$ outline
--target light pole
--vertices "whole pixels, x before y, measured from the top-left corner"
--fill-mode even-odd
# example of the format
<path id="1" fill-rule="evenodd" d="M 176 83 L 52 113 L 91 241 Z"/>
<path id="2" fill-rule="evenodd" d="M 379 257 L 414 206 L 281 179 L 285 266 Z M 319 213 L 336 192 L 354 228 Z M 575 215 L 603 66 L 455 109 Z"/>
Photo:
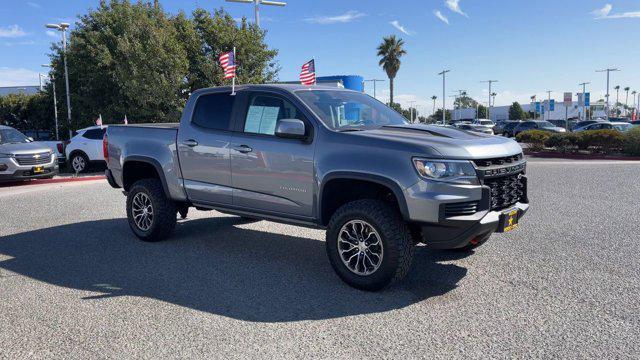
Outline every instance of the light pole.
<path id="1" fill-rule="evenodd" d="M 545 120 L 550 120 L 551 110 L 551 93 L 554 91 L 549 90 L 545 92 L 549 93 L 548 94 L 548 98 L 547 109 L 547 119 Z M 543 119 L 544 121 L 544 118 Z"/>
<path id="2" fill-rule="evenodd" d="M 497 82 L 499 81 L 497 80 L 487 80 L 481 82 L 488 83 L 489 90 L 488 91 L 488 96 L 489 98 L 487 112 L 487 119 L 491 119 L 490 117 L 491 99 L 492 94 L 491 89 L 491 87 L 492 83 Z"/>
<path id="3" fill-rule="evenodd" d="M 533 95 L 530 97 L 531 101 L 530 110 L 533 114 L 533 119 L 535 120 L 537 116 L 537 112 L 535 107 L 536 95 Z"/>
<path id="4" fill-rule="evenodd" d="M 39 91 L 43 92 L 43 85 L 42 78 L 46 76 L 40 73 L 38 74 L 39 76 Z"/>
<path id="5" fill-rule="evenodd" d="M 54 109 L 55 131 L 56 136 L 56 140 L 59 140 L 58 119 L 57 106 L 57 102 L 55 86 L 55 78 L 54 74 L 50 70 L 50 76 L 52 88 L 53 95 Z M 42 65 L 42 67 L 47 68 L 51 68 L 51 65 L 45 64 Z"/>
<path id="6" fill-rule="evenodd" d="M 579 84 L 581 87 L 582 85 L 582 97 L 583 115 L 583 120 L 586 120 L 586 85 L 590 84 L 590 82 L 584 82 Z"/>
<path id="7" fill-rule="evenodd" d="M 70 98 L 69 81 L 67 65 L 67 59 L 66 55 L 67 49 L 66 32 L 70 25 L 71 24 L 65 23 L 61 23 L 59 24 L 47 24 L 46 27 L 52 29 L 58 30 L 62 33 L 63 51 L 64 70 L 65 78 L 66 95 L 67 109 L 67 123 L 69 134 L 69 140 L 73 137 L 71 126 L 71 109 Z"/>
<path id="8" fill-rule="evenodd" d="M 606 72 L 606 89 L 607 87 L 606 95 L 606 99 L 605 108 L 606 116 L 608 117 L 610 116 L 609 109 L 609 96 L 610 96 L 609 92 L 610 76 L 610 72 L 620 71 L 619 69 L 615 68 L 609 68 L 601 70 L 596 70 L 596 72 Z"/>
<path id="9" fill-rule="evenodd" d="M 252 3 L 254 4 L 255 20 L 256 25 L 260 28 L 259 7 L 259 5 L 263 5 L 278 6 L 282 7 L 287 6 L 285 2 L 274 1 L 262 0 L 226 0 L 227 2 L 248 3 Z"/>
<path id="10" fill-rule="evenodd" d="M 383 82 L 386 80 L 380 79 L 370 79 L 368 80 L 364 80 L 364 82 L 372 82 L 373 84 L 373 88 L 374 98 L 376 98 L 376 83 L 379 82 Z"/>
<path id="11" fill-rule="evenodd" d="M 636 101 L 636 97 L 637 91 L 635 90 L 632 91 L 633 99 L 633 107 L 634 111 L 633 112 L 635 113 L 637 108 L 636 105 L 637 105 Z"/>
<path id="12" fill-rule="evenodd" d="M 412 101 L 408 101 L 409 105 L 409 109 L 410 113 L 411 122 L 414 123 L 414 104 L 417 102 L 414 100 L 410 100 Z"/>
<path id="13" fill-rule="evenodd" d="M 445 109 L 446 95 L 445 91 L 446 85 L 446 73 L 451 71 L 449 70 L 443 70 L 442 72 L 438 73 L 438 75 L 442 75 L 443 82 L 442 97 L 442 119 L 443 125 L 446 124 L 446 118 L 445 113 L 446 113 Z"/>

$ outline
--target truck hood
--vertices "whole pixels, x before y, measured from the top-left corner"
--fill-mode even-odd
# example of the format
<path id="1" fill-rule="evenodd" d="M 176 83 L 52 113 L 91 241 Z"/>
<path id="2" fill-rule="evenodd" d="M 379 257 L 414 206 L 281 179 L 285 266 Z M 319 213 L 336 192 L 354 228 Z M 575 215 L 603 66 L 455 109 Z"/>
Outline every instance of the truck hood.
<path id="1" fill-rule="evenodd" d="M 50 148 L 44 145 L 40 144 L 36 142 L 31 142 L 29 143 L 18 143 L 4 144 L 0 144 L 0 153 L 17 155 L 22 154 L 33 154 L 37 153 L 50 152 L 51 150 Z"/>
<path id="2" fill-rule="evenodd" d="M 465 131 L 453 128 L 439 126 L 419 124 L 400 125 L 386 126 L 376 129 L 353 132 L 354 135 L 388 140 L 413 146 L 417 145 L 431 148 L 443 158 L 462 159 L 483 159 L 509 156 L 521 153 L 522 149 L 516 141 L 503 137 L 484 134 L 476 132 Z"/>

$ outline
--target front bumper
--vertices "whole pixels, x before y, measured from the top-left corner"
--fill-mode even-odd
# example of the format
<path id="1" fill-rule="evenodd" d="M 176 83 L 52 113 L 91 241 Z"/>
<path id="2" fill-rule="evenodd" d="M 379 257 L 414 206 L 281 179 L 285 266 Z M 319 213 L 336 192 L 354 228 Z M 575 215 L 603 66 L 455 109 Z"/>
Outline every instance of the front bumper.
<path id="1" fill-rule="evenodd" d="M 3 165 L 0 174 L 0 182 L 6 182 L 27 180 L 43 178 L 49 178 L 59 173 L 59 166 L 57 157 L 53 155 L 48 163 L 33 165 L 21 165 L 13 158 L 0 158 L 0 165 Z M 36 166 L 44 168 L 42 173 L 34 173 L 33 170 Z"/>
<path id="2" fill-rule="evenodd" d="M 516 209 L 518 212 L 518 219 L 522 218 L 529 208 L 529 204 L 519 202 L 509 208 L 501 211 L 481 211 L 473 215 L 453 217 L 436 224 L 421 224 L 422 236 L 422 242 L 431 248 L 440 249 L 453 249 L 463 247 L 494 232 L 498 231 L 500 223 L 500 217 L 503 212 L 510 209 Z"/>
<path id="3" fill-rule="evenodd" d="M 523 183 L 522 195 L 518 201 L 507 206 L 501 207 L 492 207 L 492 189 L 486 185 L 466 185 L 436 182 L 429 182 L 421 181 L 405 191 L 410 222 L 418 227 L 421 231 L 421 242 L 432 248 L 443 249 L 461 248 L 488 235 L 499 230 L 501 214 L 508 210 L 518 210 L 518 220 L 526 213 L 529 207 L 527 193 L 527 180 L 523 173 L 519 179 Z M 447 210 L 447 205 L 461 204 L 464 210 L 465 204 L 472 204 L 475 210 L 471 213 L 450 215 Z"/>

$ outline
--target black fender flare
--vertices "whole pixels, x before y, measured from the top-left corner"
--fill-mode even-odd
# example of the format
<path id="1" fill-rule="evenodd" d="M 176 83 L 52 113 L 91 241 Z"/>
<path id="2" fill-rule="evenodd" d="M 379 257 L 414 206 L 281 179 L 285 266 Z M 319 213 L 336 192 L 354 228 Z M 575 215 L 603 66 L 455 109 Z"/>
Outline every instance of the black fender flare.
<path id="1" fill-rule="evenodd" d="M 324 219 L 322 219 L 322 202 L 325 185 L 332 180 L 339 179 L 349 179 L 367 181 L 382 185 L 390 189 L 393 193 L 397 200 L 400 211 L 403 219 L 408 220 L 409 218 L 409 212 L 404 193 L 399 185 L 391 179 L 380 175 L 359 172 L 343 171 L 337 171 L 326 174 L 322 179 L 322 181 L 319 187 L 319 191 L 316 211 L 318 215 L 319 223 L 324 223 Z"/>
<path id="2" fill-rule="evenodd" d="M 163 169 L 159 161 L 153 158 L 147 156 L 135 155 L 130 155 L 125 158 L 122 165 L 123 173 L 122 172 L 123 186 L 124 182 L 125 175 L 124 171 L 125 165 L 129 162 L 139 162 L 146 163 L 152 165 L 155 169 L 161 182 L 163 190 L 166 196 L 170 198 L 170 195 L 167 183 Z M 126 188 L 125 191 L 129 191 Z"/>

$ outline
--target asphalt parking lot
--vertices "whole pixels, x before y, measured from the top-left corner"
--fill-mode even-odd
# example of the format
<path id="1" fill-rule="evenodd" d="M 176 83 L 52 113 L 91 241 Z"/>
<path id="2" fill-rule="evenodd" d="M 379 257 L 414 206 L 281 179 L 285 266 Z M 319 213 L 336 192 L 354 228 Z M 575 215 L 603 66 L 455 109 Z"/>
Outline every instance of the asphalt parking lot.
<path id="1" fill-rule="evenodd" d="M 124 209 L 125 197 L 102 181 L 93 181 L 0 189 L 0 358 L 175 358 L 179 357 L 236 358 L 402 358 L 639 358 L 640 321 L 640 162 L 532 160 L 529 164 L 531 210 L 515 232 L 496 236 L 474 253 L 455 253 L 418 248 L 411 273 L 403 284 L 381 293 L 364 293 L 344 285 L 332 271 L 324 251 L 324 232 L 262 221 L 248 222 L 214 212 L 191 211 L 189 218 L 180 222 L 171 241 L 149 244 L 136 241 L 128 228 Z"/>

